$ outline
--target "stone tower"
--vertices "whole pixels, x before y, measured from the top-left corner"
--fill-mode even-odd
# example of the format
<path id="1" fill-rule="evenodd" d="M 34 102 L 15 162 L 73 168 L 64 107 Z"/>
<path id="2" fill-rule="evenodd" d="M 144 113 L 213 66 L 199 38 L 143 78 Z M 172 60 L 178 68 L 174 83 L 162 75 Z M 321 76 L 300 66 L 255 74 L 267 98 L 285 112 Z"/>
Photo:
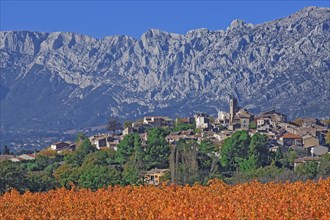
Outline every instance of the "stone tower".
<path id="1" fill-rule="evenodd" d="M 237 99 L 232 97 L 231 95 L 230 98 L 229 102 L 230 106 L 230 117 L 229 121 L 230 125 L 232 125 L 234 120 L 235 114 L 237 113 L 238 109 L 238 103 Z"/>

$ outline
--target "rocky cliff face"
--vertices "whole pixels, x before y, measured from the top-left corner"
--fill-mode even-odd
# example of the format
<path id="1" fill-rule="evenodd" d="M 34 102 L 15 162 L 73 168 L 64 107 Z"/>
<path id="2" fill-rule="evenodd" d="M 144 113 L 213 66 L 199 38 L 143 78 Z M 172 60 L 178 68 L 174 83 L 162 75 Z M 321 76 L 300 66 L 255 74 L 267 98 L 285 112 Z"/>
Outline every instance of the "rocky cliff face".
<path id="1" fill-rule="evenodd" d="M 239 99 L 240 106 L 249 108 L 253 113 L 274 108 L 287 114 L 292 117 L 301 116 L 311 116 L 322 117 L 329 116 L 330 108 L 329 84 L 330 80 L 330 8 L 308 7 L 288 17 L 257 25 L 248 24 L 240 20 L 234 20 L 226 30 L 212 31 L 205 29 L 192 30 L 184 35 L 174 34 L 152 29 L 143 34 L 139 40 L 126 36 L 116 36 L 97 39 L 80 34 L 59 32 L 47 33 L 20 31 L 0 31 L 1 105 L 1 128 L 2 132 L 12 129 L 61 129 L 78 128 L 90 125 L 104 124 L 108 115 L 117 115 L 123 118 L 137 118 L 147 114 L 170 115 L 187 115 L 197 111 L 215 113 L 220 109 L 227 110 L 228 95 L 232 94 Z"/>

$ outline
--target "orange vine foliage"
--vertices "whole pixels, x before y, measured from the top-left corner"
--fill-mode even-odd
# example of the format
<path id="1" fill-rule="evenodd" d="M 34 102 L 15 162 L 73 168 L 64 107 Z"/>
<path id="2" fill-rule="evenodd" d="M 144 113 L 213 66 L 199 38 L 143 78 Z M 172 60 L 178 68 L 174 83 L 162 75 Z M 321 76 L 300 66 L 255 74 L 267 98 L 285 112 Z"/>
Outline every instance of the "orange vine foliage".
<path id="1" fill-rule="evenodd" d="M 85 189 L 77 189 L 67 190 L 63 188 L 42 193 L 27 193 L 20 195 L 16 190 L 6 193 L 0 197 L 0 219 L 96 219 L 197 219 L 314 219 L 330 219 L 330 178 L 319 182 L 271 183 L 263 184 L 255 182 L 231 186 L 220 181 L 214 180 L 207 186 L 196 185 L 192 186 L 178 186 L 174 185 L 168 186 L 163 185 L 158 187 L 150 186 L 130 186 L 122 187 L 118 186 L 101 189 L 95 192 Z"/>

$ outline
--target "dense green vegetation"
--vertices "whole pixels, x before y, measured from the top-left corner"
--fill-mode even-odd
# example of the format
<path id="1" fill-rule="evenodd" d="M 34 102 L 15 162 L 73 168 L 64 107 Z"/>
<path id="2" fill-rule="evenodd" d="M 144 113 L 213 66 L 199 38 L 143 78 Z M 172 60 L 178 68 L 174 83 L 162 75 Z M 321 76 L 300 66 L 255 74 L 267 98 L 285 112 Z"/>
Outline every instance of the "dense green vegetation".
<path id="1" fill-rule="evenodd" d="M 111 149 L 101 150 L 97 150 L 83 134 L 79 134 L 76 140 L 77 150 L 73 152 L 68 152 L 61 154 L 49 154 L 44 152 L 37 157 L 36 160 L 16 163 L 8 161 L 0 163 L 0 193 L 7 191 L 12 187 L 17 189 L 22 192 L 26 190 L 35 191 L 46 191 L 58 187 L 65 187 L 70 188 L 72 184 L 80 187 L 89 188 L 94 190 L 103 186 L 114 185 L 138 184 L 142 182 L 143 171 L 156 167 L 159 168 L 168 168 L 168 158 L 171 150 L 165 140 L 165 138 L 168 132 L 160 128 L 153 128 L 148 131 L 148 137 L 147 146 L 142 147 L 140 138 L 138 134 L 128 134 L 118 146 L 117 151 Z"/>
<path id="2" fill-rule="evenodd" d="M 192 184 L 196 182 L 205 183 L 210 179 L 221 175 L 219 167 L 219 159 L 216 155 L 219 150 L 213 143 L 207 140 L 203 141 L 199 144 L 195 141 L 187 141 L 181 140 L 175 145 L 171 146 L 170 165 L 171 174 L 171 178 L 172 182 L 179 184 Z"/>
<path id="3" fill-rule="evenodd" d="M 217 146 L 209 140 L 204 140 L 200 143 L 193 140 L 180 140 L 174 145 L 169 145 L 164 138 L 169 134 L 168 130 L 160 128 L 153 128 L 148 130 L 148 139 L 145 145 L 142 144 L 139 134 L 130 134 L 125 136 L 118 146 L 116 151 L 111 149 L 99 150 L 92 146 L 88 138 L 83 134 L 79 134 L 76 140 L 77 150 L 73 152 L 65 152 L 60 155 L 48 150 L 40 152 L 36 160 L 15 163 L 8 161 L 0 163 L 0 194 L 12 188 L 17 188 L 21 193 L 27 190 L 34 191 L 46 191 L 58 187 L 65 187 L 69 188 L 73 185 L 94 190 L 98 188 L 111 185 L 142 184 L 145 171 L 154 168 L 170 168 L 170 176 L 165 176 L 164 178 L 178 184 L 193 184 L 197 182 L 203 184 L 212 178 L 219 178 L 229 183 L 239 183 L 256 179 L 262 182 L 277 181 L 291 181 L 313 179 L 330 176 L 330 156 L 325 154 L 320 163 L 308 162 L 293 170 L 293 161 L 299 156 L 297 152 L 291 150 L 284 152 L 279 150 L 275 153 L 269 151 L 267 145 L 267 136 L 257 133 L 250 137 L 246 131 L 238 131 Z"/>

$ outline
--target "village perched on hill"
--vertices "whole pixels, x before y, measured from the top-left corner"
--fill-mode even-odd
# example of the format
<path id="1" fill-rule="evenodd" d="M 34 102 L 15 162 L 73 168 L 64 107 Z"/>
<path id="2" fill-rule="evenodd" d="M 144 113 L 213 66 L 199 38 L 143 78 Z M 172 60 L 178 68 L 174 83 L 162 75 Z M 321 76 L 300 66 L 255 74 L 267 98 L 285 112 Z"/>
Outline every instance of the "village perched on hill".
<path id="1" fill-rule="evenodd" d="M 293 122 L 287 121 L 287 116 L 274 110 L 263 112 L 258 115 L 253 115 L 246 110 L 239 107 L 237 99 L 231 97 L 230 102 L 230 112 L 219 111 L 217 119 L 204 113 L 197 113 L 192 117 L 178 118 L 174 120 L 165 116 L 148 116 L 136 122 L 125 122 L 125 127 L 120 134 L 113 134 L 122 127 L 119 125 L 113 125 L 115 129 L 114 133 L 98 134 L 89 137 L 90 142 L 99 150 L 107 148 L 117 150 L 117 146 L 124 137 L 128 134 L 137 133 L 141 137 L 142 144 L 146 144 L 148 136 L 146 131 L 151 128 L 160 127 L 172 130 L 166 137 L 166 141 L 170 144 L 176 144 L 180 139 L 185 140 L 194 140 L 200 143 L 201 141 L 206 139 L 211 141 L 217 145 L 221 145 L 221 142 L 232 135 L 235 131 L 244 130 L 248 131 L 250 136 L 258 132 L 267 135 L 268 139 L 268 146 L 269 150 L 275 152 L 279 149 L 286 150 L 290 148 L 303 152 L 306 160 L 310 157 L 318 157 L 330 151 L 326 145 L 326 137 L 329 127 L 327 123 L 314 118 L 300 118 Z M 50 148 L 59 153 L 66 150 L 75 151 L 75 143 L 69 142 L 56 142 L 51 144 Z M 16 161 L 27 159 L 32 159 L 35 155 L 25 155 L 10 159 Z M 301 157 L 296 161 L 302 161 Z M 174 132 L 173 128 L 176 128 Z"/>
<path id="2" fill-rule="evenodd" d="M 272 110 L 255 115 L 240 107 L 236 98 L 230 97 L 229 102 L 229 112 L 220 111 L 216 118 L 204 113 L 197 113 L 192 117 L 177 118 L 174 120 L 165 116 L 148 116 L 134 122 L 125 121 L 124 129 L 116 118 L 109 119 L 108 126 L 109 133 L 95 134 L 87 138 L 82 133 L 78 135 L 76 142 L 64 141 L 56 142 L 42 150 L 33 154 L 9 155 L 4 152 L 0 156 L 0 160 L 22 163 L 35 163 L 38 158 L 48 156 L 45 163 L 49 165 L 49 156 L 58 159 L 56 165 L 49 171 L 50 176 L 57 178 L 57 182 L 63 181 L 58 173 L 60 168 L 70 163 L 70 155 L 80 155 L 82 142 L 93 149 L 88 150 L 76 161 L 79 165 L 70 165 L 72 169 L 76 167 L 83 167 L 85 158 L 89 153 L 106 152 L 104 157 L 109 157 L 107 166 L 111 166 L 120 171 L 123 178 L 125 170 L 132 165 L 134 172 L 126 170 L 134 181 L 126 180 L 125 184 L 130 183 L 142 182 L 157 185 L 164 179 L 179 183 L 203 182 L 207 178 L 218 177 L 235 177 L 235 172 L 253 170 L 275 164 L 278 168 L 287 167 L 294 171 L 300 166 L 312 163 L 318 167 L 321 163 L 323 157 L 329 157 L 329 121 L 312 118 L 299 118 L 292 122 L 287 120 L 287 116 L 279 112 Z M 29 170 L 43 171 L 36 167 Z M 312 177 L 316 177 L 318 168 L 316 169 Z M 64 185 L 68 184 L 68 179 Z"/>

